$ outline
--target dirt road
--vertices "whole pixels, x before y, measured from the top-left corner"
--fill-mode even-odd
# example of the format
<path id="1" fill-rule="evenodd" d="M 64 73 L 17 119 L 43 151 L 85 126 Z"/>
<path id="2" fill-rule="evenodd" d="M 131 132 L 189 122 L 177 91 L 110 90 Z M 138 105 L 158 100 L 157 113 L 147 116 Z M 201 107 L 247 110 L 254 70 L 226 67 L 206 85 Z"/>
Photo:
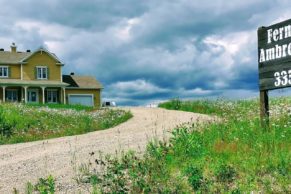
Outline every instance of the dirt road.
<path id="1" fill-rule="evenodd" d="M 24 186 L 27 181 L 35 182 L 38 178 L 47 176 L 50 174 L 56 178 L 57 189 L 57 193 L 79 193 L 80 189 L 84 194 L 87 190 L 80 188 L 74 179 L 78 170 L 78 166 L 82 163 L 88 162 L 89 158 L 89 153 L 93 151 L 96 153 L 100 150 L 104 153 L 113 153 L 117 150 L 125 150 L 132 149 L 138 151 L 143 151 L 147 142 L 153 137 L 162 138 L 170 137 L 168 131 L 181 124 L 208 120 L 212 119 L 208 116 L 191 113 L 176 111 L 172 111 L 156 108 L 128 108 L 133 113 L 134 117 L 128 121 L 116 127 L 101 131 L 92 132 L 87 134 L 75 136 L 58 138 L 54 139 L 34 142 L 11 145 L 4 145 L 0 146 L 0 194 L 12 193 L 14 187 L 24 193 Z"/>

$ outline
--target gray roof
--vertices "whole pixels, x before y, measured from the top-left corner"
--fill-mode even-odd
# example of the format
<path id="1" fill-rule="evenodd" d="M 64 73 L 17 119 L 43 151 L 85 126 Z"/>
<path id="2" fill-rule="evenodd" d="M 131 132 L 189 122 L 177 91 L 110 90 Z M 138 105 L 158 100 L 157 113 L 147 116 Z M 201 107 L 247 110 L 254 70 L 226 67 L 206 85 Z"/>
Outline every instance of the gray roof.
<path id="1" fill-rule="evenodd" d="M 68 75 L 63 75 L 63 82 L 67 83 L 70 85 L 67 87 L 76 88 L 80 88 L 97 89 L 102 89 L 103 87 L 100 82 L 95 79 L 94 77 L 90 76 L 86 76 Z"/>
<path id="2" fill-rule="evenodd" d="M 63 65 L 56 55 L 55 54 L 50 52 L 44 48 L 40 47 L 40 48 L 33 52 L 18 52 L 4 51 L 0 51 L 0 64 L 19 64 L 25 61 L 36 53 L 39 52 L 45 52 L 57 61 L 58 61 L 59 65 Z"/>
<path id="3" fill-rule="evenodd" d="M 17 64 L 19 63 L 25 58 L 32 54 L 31 52 L 16 52 L 4 51 L 0 51 L 0 64 Z"/>

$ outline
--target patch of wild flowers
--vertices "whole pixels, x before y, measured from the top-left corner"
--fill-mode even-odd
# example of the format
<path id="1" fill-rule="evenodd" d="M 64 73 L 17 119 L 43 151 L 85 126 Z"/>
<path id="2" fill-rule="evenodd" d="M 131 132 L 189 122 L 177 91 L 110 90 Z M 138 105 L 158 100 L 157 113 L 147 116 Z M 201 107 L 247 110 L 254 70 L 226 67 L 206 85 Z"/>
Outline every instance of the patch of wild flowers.
<path id="1" fill-rule="evenodd" d="M 19 103 L 8 104 L 1 104 L 0 109 L 2 112 L 0 116 L 0 126 L 11 126 L 9 130 L 9 137 L 4 134 L 8 134 L 6 128 L 2 127 L 2 136 L 0 132 L 0 144 L 22 142 L 61 136 L 79 134 L 111 127 L 125 121 L 131 117 L 131 113 L 121 110 L 104 109 L 91 111 L 75 109 L 61 108 L 51 108 L 44 106 L 35 106 L 19 104 Z"/>
<path id="2" fill-rule="evenodd" d="M 291 147 L 290 141 L 291 137 L 291 98 L 275 98 L 270 100 L 270 127 L 267 129 L 261 128 L 259 116 L 259 100 L 222 101 L 203 101 L 209 104 L 204 107 L 207 109 L 209 105 L 214 106 L 217 111 L 215 114 L 224 118 L 224 122 L 216 123 L 207 126 L 201 127 L 200 132 L 187 128 L 178 128 L 174 134 L 174 138 L 172 138 L 173 162 L 180 169 L 184 169 L 179 167 L 185 165 L 187 170 L 189 164 L 194 171 L 194 179 L 188 177 L 189 181 L 195 180 L 195 186 L 194 191 L 207 192 L 249 192 L 253 191 L 271 193 L 289 193 L 291 189 L 288 181 L 291 177 L 290 171 Z M 196 104 L 202 104 L 199 102 L 193 101 L 191 106 L 195 108 Z M 180 102 L 182 108 L 184 102 Z M 221 180 L 232 180 L 230 181 L 223 181 Z M 200 177 L 198 181 L 196 177 Z"/>
<path id="3" fill-rule="evenodd" d="M 114 155 L 102 155 L 102 153 L 96 154 L 94 152 L 90 153 L 90 161 L 86 164 L 80 165 L 80 173 L 77 178 L 78 184 L 90 184 L 93 189 L 93 193 L 178 193 L 182 190 L 190 190 L 181 183 L 180 177 L 169 177 L 171 172 L 167 168 L 165 159 L 158 161 L 157 158 L 163 159 L 167 153 L 167 148 L 168 144 L 164 142 L 156 142 L 148 145 L 148 150 L 142 157 L 138 157 L 133 151 L 117 153 Z"/>
<path id="4" fill-rule="evenodd" d="M 291 115 L 290 110 L 291 98 L 275 98 L 270 100 L 270 127 L 262 128 L 260 124 L 259 103 L 258 99 L 234 101 L 220 100 L 212 101 L 208 100 L 190 101 L 183 101 L 176 99 L 159 105 L 164 108 L 215 115 L 222 118 L 219 122 L 200 125 L 180 126 L 173 130 L 173 135 L 169 142 L 150 143 L 146 152 L 141 158 L 130 152 L 115 156 L 97 157 L 81 168 L 81 175 L 78 182 L 91 184 L 95 193 L 196 193 L 291 193 L 290 179 L 291 143 Z"/>

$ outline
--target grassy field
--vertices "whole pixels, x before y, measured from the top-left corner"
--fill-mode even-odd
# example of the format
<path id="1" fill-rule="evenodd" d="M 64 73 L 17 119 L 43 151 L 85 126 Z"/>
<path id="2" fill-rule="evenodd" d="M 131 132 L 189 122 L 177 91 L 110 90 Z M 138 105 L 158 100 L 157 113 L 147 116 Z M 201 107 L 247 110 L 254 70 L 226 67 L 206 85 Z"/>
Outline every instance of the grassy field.
<path id="1" fill-rule="evenodd" d="M 151 142 L 148 146 L 147 150 L 142 157 L 138 157 L 132 152 L 122 153 L 122 157 L 112 156 L 100 156 L 95 159 L 95 163 L 82 166 L 81 171 L 84 176 L 80 182 L 92 183 L 93 193 L 122 193 L 126 192 L 135 193 L 242 193 L 253 191 L 267 193 L 291 193 L 290 163 L 291 159 L 291 98 L 277 98 L 271 100 L 271 127 L 267 129 L 260 127 L 258 100 L 226 101 L 222 100 L 212 101 L 203 100 L 199 101 L 187 101 L 173 100 L 159 105 L 163 108 L 210 114 L 219 116 L 222 121 L 210 124 L 196 125 L 190 127 L 181 126 L 173 130 L 173 136 L 169 142 Z M 93 169 L 104 169 L 98 172 Z"/>
<path id="2" fill-rule="evenodd" d="M 4 104 L 0 104 L 0 144 L 7 144 L 32 141 L 57 137 L 75 135 L 108 128 L 115 126 L 127 120 L 132 117 L 131 113 L 121 110 L 113 110 L 109 109 L 95 110 L 91 108 L 83 106 L 61 105 L 28 105 L 8 103 Z"/>
<path id="3" fill-rule="evenodd" d="M 25 105 L 28 105 L 26 106 L 35 107 L 41 107 L 57 109 L 71 109 L 79 111 L 84 111 L 82 110 L 89 111 L 97 110 L 96 108 L 88 106 L 78 105 L 77 103 L 77 105 L 61 104 L 41 104 L 33 103 L 29 103 Z"/>

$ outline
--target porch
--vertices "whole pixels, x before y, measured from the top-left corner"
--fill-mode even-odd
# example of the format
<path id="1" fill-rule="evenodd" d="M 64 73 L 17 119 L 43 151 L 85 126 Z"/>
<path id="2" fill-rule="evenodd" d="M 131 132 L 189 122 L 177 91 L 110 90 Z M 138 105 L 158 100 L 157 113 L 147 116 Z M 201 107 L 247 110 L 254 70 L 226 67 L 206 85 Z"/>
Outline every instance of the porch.
<path id="1" fill-rule="evenodd" d="M 62 103 L 66 104 L 66 91 L 65 87 L 69 84 L 57 81 L 31 81 L 11 79 L 0 79 L 0 101 L 5 102 L 12 102 L 35 103 Z"/>
<path id="2" fill-rule="evenodd" d="M 34 103 L 61 103 L 66 104 L 66 97 L 65 99 L 66 94 L 65 87 L 49 87 L 41 86 L 43 87 L 27 86 L 1 86 L 0 95 L 0 101 L 5 102 L 13 102 Z"/>

